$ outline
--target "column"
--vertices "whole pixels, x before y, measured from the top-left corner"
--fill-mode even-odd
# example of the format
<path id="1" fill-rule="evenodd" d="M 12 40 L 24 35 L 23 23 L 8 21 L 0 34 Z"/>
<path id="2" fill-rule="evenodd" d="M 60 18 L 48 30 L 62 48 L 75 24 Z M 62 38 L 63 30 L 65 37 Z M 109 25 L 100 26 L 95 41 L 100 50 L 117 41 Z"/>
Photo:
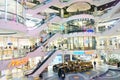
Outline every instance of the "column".
<path id="1" fill-rule="evenodd" d="M 72 54 L 70 52 L 70 61 L 72 61 Z"/>
<path id="2" fill-rule="evenodd" d="M 26 0 L 22 0 L 23 2 L 23 6 L 25 7 L 22 7 L 22 15 L 24 18 L 25 20 L 26 16 L 26 8 L 25 10 L 26 4 Z M 25 22 L 24 20 L 23 23 Z"/>
<path id="3" fill-rule="evenodd" d="M 63 19 L 64 15 L 64 11 L 61 7 L 60 11 L 60 15 Z"/>
<path id="4" fill-rule="evenodd" d="M 7 7 L 7 1 L 9 0 L 5 0 L 5 21 L 7 21 L 7 10 L 8 12 Z"/>
<path id="5" fill-rule="evenodd" d="M 97 7 L 94 7 L 94 12 L 97 12 Z"/>
<path id="6" fill-rule="evenodd" d="M 18 0 L 16 2 L 16 21 L 18 24 Z"/>
<path id="7" fill-rule="evenodd" d="M 65 51 L 63 51 L 62 56 L 62 63 L 64 63 L 64 57 Z"/>

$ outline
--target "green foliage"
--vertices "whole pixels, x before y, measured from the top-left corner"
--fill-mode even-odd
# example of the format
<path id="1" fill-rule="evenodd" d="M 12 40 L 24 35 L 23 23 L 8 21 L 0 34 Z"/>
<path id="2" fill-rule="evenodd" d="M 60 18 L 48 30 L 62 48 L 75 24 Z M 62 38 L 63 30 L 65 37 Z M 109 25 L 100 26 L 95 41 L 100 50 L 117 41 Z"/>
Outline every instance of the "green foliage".
<path id="1" fill-rule="evenodd" d="M 109 65 L 115 65 L 119 62 L 120 62 L 118 59 L 110 58 L 108 62 Z"/>

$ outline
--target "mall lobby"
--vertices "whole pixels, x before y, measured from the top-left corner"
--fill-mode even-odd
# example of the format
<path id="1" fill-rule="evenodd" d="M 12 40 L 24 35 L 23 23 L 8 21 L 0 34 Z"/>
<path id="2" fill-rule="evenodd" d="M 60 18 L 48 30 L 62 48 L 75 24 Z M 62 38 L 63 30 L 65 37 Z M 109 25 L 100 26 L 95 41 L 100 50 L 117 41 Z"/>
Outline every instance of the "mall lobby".
<path id="1" fill-rule="evenodd" d="M 0 0 L 0 80 L 120 80 L 120 22 L 120 0 Z"/>

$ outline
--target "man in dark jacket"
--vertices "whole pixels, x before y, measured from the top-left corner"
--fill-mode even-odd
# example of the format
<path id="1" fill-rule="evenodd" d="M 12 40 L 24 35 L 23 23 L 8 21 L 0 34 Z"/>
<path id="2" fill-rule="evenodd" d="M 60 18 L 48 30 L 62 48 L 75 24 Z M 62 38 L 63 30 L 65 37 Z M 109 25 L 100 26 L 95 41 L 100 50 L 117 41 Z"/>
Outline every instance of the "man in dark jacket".
<path id="1" fill-rule="evenodd" d="M 63 80 L 65 79 L 65 74 L 64 70 L 60 69 L 58 71 L 58 77 L 62 79 Z"/>

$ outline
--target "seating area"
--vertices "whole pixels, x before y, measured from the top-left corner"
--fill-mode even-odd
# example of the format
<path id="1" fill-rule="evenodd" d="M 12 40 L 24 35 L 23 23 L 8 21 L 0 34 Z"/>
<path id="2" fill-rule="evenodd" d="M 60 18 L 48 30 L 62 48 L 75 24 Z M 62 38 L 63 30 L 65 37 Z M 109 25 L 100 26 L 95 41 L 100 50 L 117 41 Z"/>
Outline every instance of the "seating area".
<path id="1" fill-rule="evenodd" d="M 83 72 L 88 71 L 92 69 L 93 69 L 93 67 L 92 62 L 87 62 L 79 60 L 77 61 L 70 61 L 63 63 L 57 64 L 53 66 L 53 70 L 54 72 L 58 72 L 60 68 L 61 69 L 64 70 L 65 73 L 70 73 Z"/>

